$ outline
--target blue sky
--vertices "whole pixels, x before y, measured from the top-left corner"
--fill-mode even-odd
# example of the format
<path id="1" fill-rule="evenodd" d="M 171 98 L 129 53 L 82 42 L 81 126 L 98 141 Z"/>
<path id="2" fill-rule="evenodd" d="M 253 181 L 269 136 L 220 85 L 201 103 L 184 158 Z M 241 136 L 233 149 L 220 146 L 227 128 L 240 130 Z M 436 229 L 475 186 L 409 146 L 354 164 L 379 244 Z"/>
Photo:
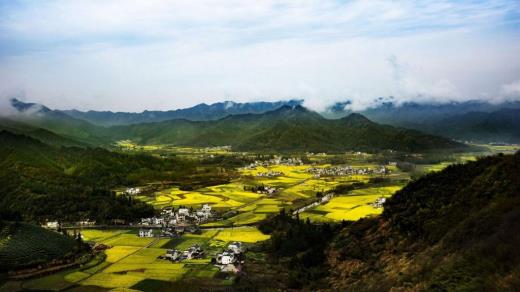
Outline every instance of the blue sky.
<path id="1" fill-rule="evenodd" d="M 320 109 L 336 101 L 351 100 L 354 108 L 371 107 L 378 97 L 392 97 L 398 101 L 441 102 L 457 100 L 480 99 L 495 102 L 520 99 L 520 2 L 503 0 L 489 1 L 265 1 L 224 1 L 218 0 L 202 1 L 14 1 L 0 0 L 0 94 L 1 98 L 17 97 L 59 108 L 100 109 L 134 111 L 149 109 L 168 109 L 225 100 L 246 101 L 304 98 L 309 107 Z"/>

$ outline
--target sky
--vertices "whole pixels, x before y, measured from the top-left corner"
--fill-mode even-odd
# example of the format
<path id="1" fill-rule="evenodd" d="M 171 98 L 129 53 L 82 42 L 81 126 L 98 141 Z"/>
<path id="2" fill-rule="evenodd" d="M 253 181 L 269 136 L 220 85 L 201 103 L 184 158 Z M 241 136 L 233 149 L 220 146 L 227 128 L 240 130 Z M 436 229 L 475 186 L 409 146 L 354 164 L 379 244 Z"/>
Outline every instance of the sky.
<path id="1" fill-rule="evenodd" d="M 305 105 L 316 110 L 322 110 L 334 102 L 351 100 L 349 107 L 355 110 L 373 106 L 380 100 L 428 102 L 483 100 L 495 103 L 520 99 L 520 0 L 472 1 L 468 0 L 450 1 L 340 1 L 318 0 L 285 1 L 255 0 L 201 0 L 172 1 L 150 0 L 30 1 L 0 0 L 0 97 L 41 103 L 53 108 L 64 109 L 129 111 L 166 110 L 227 100 L 242 102 L 305 99 Z"/>

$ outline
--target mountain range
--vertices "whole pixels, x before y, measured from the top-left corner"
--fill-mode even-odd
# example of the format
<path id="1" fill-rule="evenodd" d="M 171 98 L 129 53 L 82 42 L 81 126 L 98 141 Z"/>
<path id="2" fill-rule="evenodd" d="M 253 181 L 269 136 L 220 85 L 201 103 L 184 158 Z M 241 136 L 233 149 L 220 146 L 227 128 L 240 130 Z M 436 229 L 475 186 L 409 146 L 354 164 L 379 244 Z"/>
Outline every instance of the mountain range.
<path id="1" fill-rule="evenodd" d="M 294 106 L 303 104 L 303 100 L 288 100 L 290 101 L 238 103 L 229 101 L 214 103 L 210 105 L 203 103 L 188 108 L 164 111 L 144 111 L 140 113 L 101 111 L 91 111 L 65 110 L 64 113 L 72 117 L 84 120 L 96 125 L 105 126 L 124 125 L 144 123 L 157 122 L 175 119 L 184 119 L 197 121 L 210 120 L 216 120 L 231 115 L 250 113 L 262 113 L 276 109 L 284 105 Z"/>
<path id="2" fill-rule="evenodd" d="M 299 151 L 338 152 L 350 150 L 363 151 L 374 151 L 386 149 L 410 152 L 418 152 L 439 149 L 457 149 L 465 146 L 448 139 L 422 133 L 418 131 L 377 124 L 359 114 L 351 114 L 341 119 L 327 119 L 318 113 L 307 109 L 300 105 L 284 105 L 276 109 L 262 113 L 253 113 L 230 115 L 217 120 L 207 121 L 193 121 L 185 119 L 175 119 L 158 122 L 125 125 L 106 127 L 92 124 L 87 121 L 70 116 L 62 111 L 52 110 L 44 106 L 12 100 L 13 107 L 20 113 L 11 118 L 11 125 L 18 123 L 26 124 L 53 132 L 67 139 L 76 140 L 80 143 L 87 143 L 93 145 L 109 145 L 118 140 L 129 139 L 142 144 L 170 144 L 180 146 L 216 146 L 231 145 L 235 150 L 267 152 L 286 152 Z M 24 127 L 18 125 L 17 130 Z M 253 107 L 249 105 L 241 108 Z"/>
<path id="3" fill-rule="evenodd" d="M 407 102 L 402 104 L 398 104 L 394 102 L 381 102 L 376 106 L 358 111 L 349 110 L 350 102 L 339 102 L 318 113 L 329 119 L 340 119 L 354 113 L 359 113 L 373 121 L 378 123 L 423 131 L 430 134 L 442 136 L 453 139 L 482 143 L 520 143 L 520 124 L 516 117 L 520 116 L 520 102 L 491 103 L 473 100 L 462 102 L 453 102 L 440 104 Z M 293 100 L 273 102 L 262 102 L 240 103 L 228 101 L 211 104 L 200 104 L 188 108 L 164 111 L 144 111 L 140 113 L 103 111 L 51 110 L 44 106 L 31 103 L 24 103 L 15 99 L 11 103 L 21 112 L 40 112 L 39 119 L 31 121 L 33 125 L 39 125 L 62 119 L 64 115 L 75 119 L 70 121 L 75 125 L 74 137 L 80 136 L 79 140 L 99 143 L 107 141 L 102 129 L 92 127 L 97 126 L 106 127 L 132 125 L 144 123 L 152 123 L 180 119 L 191 121 L 216 121 L 230 115 L 253 114 L 260 114 L 275 110 L 285 105 L 290 106 L 303 105 L 303 100 Z M 68 128 L 57 124 L 47 126 L 57 133 L 67 136 L 71 134 Z M 52 118 L 42 122 L 42 117 L 47 116 L 52 113 Z M 94 138 L 90 133 L 96 133 Z"/>
<path id="4" fill-rule="evenodd" d="M 307 151 L 320 152 L 353 150 L 368 151 L 387 149 L 415 152 L 424 150 L 458 148 L 463 146 L 451 140 L 414 131 L 378 124 L 371 121 L 359 114 L 351 114 L 344 118 L 332 120 L 324 118 L 319 114 L 300 106 L 289 106 L 285 105 L 276 110 L 260 114 L 254 114 L 232 115 L 216 121 L 201 121 L 173 120 L 156 123 L 147 123 L 134 125 L 113 127 L 118 139 L 133 139 L 142 144 L 171 144 L 181 146 L 208 146 L 231 145 L 233 149 L 247 151 L 262 151 L 266 149 L 279 152 L 298 151 Z"/>
<path id="5" fill-rule="evenodd" d="M 378 106 L 366 109 L 359 112 L 375 122 L 424 131 L 431 134 L 462 140 L 485 143 L 495 142 L 506 143 L 520 143 L 520 102 L 491 103 L 479 101 L 467 101 L 439 104 L 422 104 L 411 102 L 398 105 L 392 102 L 383 102 Z M 349 102 L 344 103 L 337 103 L 331 106 L 325 111 L 325 115 L 332 118 L 342 117 L 353 112 L 349 109 Z"/>

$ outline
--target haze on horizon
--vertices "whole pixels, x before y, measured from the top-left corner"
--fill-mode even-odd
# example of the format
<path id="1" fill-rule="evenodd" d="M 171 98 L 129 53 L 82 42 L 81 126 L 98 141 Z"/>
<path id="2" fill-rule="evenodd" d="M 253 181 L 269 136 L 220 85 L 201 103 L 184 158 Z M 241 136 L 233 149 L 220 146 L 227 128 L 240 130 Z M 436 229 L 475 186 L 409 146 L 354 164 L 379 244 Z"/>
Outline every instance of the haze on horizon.
<path id="1" fill-rule="evenodd" d="M 513 0 L 479 1 L 256 1 L 123 1 L 14 1 L 0 0 L 0 96 L 5 99 L 15 97 L 61 109 L 69 108 L 124 111 L 165 110 L 227 100 L 241 102 L 305 99 L 305 106 L 319 110 L 337 101 L 352 100 L 352 107 L 356 110 L 372 105 L 375 99 L 393 97 L 396 101 L 441 102 L 479 99 L 495 102 L 520 100 L 520 2 Z"/>

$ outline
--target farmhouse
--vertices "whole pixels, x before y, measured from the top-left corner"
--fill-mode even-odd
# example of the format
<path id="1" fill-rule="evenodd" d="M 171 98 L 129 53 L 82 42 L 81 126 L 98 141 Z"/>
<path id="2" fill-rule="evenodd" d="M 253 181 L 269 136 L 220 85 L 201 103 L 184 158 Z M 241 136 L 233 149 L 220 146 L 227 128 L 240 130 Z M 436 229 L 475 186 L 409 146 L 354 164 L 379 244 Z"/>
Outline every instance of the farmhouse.
<path id="1" fill-rule="evenodd" d="M 151 229 L 146 230 L 144 229 L 140 229 L 138 235 L 140 237 L 146 237 L 150 238 L 153 237 L 153 230 Z"/>
<path id="2" fill-rule="evenodd" d="M 219 254 L 217 256 L 214 261 L 221 271 L 226 272 L 238 272 L 241 270 L 241 266 L 244 262 L 244 257 L 242 245 L 240 242 L 233 242 L 229 244 L 226 250 Z"/>
<path id="3" fill-rule="evenodd" d="M 387 198 L 381 197 L 379 198 L 375 201 L 372 203 L 370 204 L 375 208 L 383 208 L 383 204 L 385 203 L 386 199 Z"/>

